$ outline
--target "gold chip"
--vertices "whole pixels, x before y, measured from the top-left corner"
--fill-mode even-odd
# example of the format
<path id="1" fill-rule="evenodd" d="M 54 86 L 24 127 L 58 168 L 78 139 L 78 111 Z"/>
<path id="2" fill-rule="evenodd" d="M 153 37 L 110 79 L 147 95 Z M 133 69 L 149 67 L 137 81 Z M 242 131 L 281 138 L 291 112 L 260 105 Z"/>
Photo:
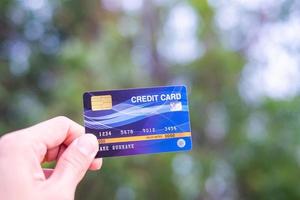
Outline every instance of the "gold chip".
<path id="1" fill-rule="evenodd" d="M 100 96 L 92 96 L 91 99 L 91 107 L 93 111 L 108 110 L 112 109 L 112 96 L 110 95 L 102 95 Z"/>

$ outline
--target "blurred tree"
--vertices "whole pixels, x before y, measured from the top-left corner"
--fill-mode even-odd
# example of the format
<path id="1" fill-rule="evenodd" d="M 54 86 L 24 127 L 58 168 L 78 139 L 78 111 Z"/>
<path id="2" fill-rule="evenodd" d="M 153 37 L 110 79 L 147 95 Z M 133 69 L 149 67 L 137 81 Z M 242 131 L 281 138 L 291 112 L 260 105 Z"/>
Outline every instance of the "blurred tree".
<path id="1" fill-rule="evenodd" d="M 299 131 L 300 127 L 298 90 L 292 87 L 294 82 L 285 83 L 278 79 L 293 63 L 292 55 L 297 55 L 297 33 L 298 27 L 292 18 L 299 19 L 299 3 L 295 1 L 249 1 L 234 0 L 227 2 L 210 0 L 206 1 L 171 1 L 157 0 L 153 1 L 127 0 L 120 1 L 102 0 L 85 1 L 75 0 L 70 1 L 44 0 L 30 1 L 20 0 L 0 1 L 0 130 L 1 134 L 33 124 L 56 115 L 65 115 L 82 123 L 82 95 L 83 91 L 171 84 L 185 84 L 189 87 L 191 116 L 194 144 L 193 152 L 181 154 L 165 154 L 105 159 L 103 169 L 96 173 L 89 173 L 77 191 L 76 199 L 270 199 L 300 199 L 299 182 L 297 178 L 300 174 Z M 297 70 L 291 68 L 292 75 L 287 72 L 288 79 L 299 81 Z M 285 64 L 274 71 L 270 58 Z M 281 42 L 280 33 L 294 43 Z M 288 52 L 279 48 L 289 46 Z M 280 55 L 285 55 L 283 63 Z"/>

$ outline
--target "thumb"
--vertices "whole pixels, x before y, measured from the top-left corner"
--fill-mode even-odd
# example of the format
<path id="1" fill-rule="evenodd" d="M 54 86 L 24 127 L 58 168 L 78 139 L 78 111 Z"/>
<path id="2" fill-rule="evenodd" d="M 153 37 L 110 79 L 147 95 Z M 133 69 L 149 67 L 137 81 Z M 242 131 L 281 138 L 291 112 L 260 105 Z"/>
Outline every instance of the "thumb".
<path id="1" fill-rule="evenodd" d="M 61 183 L 63 187 L 72 187 L 68 189 L 74 190 L 85 174 L 94 159 L 96 154 L 98 150 L 98 142 L 96 136 L 89 134 L 84 134 L 73 141 L 63 153 L 58 161 L 54 171 L 51 176 L 49 181 L 53 181 L 56 183 Z"/>

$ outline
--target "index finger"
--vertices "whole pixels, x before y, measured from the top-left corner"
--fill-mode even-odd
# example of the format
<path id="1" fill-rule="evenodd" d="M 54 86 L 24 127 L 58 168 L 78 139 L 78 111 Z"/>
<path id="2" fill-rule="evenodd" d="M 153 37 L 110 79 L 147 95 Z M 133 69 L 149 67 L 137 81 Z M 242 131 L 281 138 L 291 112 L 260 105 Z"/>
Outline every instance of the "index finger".
<path id="1" fill-rule="evenodd" d="M 59 154 L 60 147 L 68 146 L 77 138 L 84 133 L 84 128 L 80 125 L 66 117 L 62 116 L 59 116 L 46 121 L 42 122 L 31 127 L 20 130 L 10 134 L 6 134 L 5 141 L 3 141 L 4 137 L 0 138 L 2 142 L 1 144 L 7 146 L 7 155 L 11 155 L 10 149 L 15 149 L 17 156 L 21 151 L 23 155 L 25 154 L 28 156 L 27 152 L 31 153 L 30 149 L 32 149 L 40 162 L 41 162 L 47 157 L 49 161 L 56 160 Z M 101 160 L 95 159 L 90 167 L 91 170 L 95 170 L 100 168 L 102 163 Z M 15 142 L 19 140 L 23 141 L 20 144 Z"/>
<path id="2" fill-rule="evenodd" d="M 56 158 L 58 151 L 63 143 L 66 147 L 75 139 L 84 133 L 83 127 L 71 120 L 66 117 L 56 117 L 49 120 L 40 123 L 31 127 L 8 134 L 7 134 L 0 138 L 0 147 L 1 145 L 0 153 L 2 156 L 11 157 L 15 157 L 11 154 L 15 154 L 21 158 L 25 157 L 29 159 L 28 155 L 32 155 L 32 150 L 38 158 L 40 162 L 44 160 L 45 155 L 50 152 L 52 152 L 52 157 Z M 21 157 L 18 155 L 24 155 Z M 13 149 L 13 151 L 10 150 Z"/>
<path id="3" fill-rule="evenodd" d="M 59 116 L 46 121 L 40 123 L 31 127 L 27 128 L 22 131 L 21 132 L 25 134 L 29 134 L 26 136 L 29 136 L 37 142 L 42 144 L 46 146 L 47 149 L 51 149 L 58 146 L 62 144 L 64 144 L 68 146 L 72 141 L 84 133 L 84 128 L 80 125 L 66 117 L 62 116 Z"/>

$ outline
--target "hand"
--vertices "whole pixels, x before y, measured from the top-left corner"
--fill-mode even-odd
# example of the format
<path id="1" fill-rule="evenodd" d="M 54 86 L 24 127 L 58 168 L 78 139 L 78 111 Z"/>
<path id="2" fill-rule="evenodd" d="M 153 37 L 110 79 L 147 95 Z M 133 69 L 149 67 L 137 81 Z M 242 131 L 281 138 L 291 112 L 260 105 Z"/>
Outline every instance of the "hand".
<path id="1" fill-rule="evenodd" d="M 88 169 L 95 170 L 100 169 L 102 164 L 102 159 L 94 159 L 98 149 L 98 145 L 97 138 L 93 135 L 84 133 L 83 127 L 65 117 L 57 117 L 25 129 L 8 134 L 0 138 L 0 198 L 7 200 L 18 199 L 27 200 L 69 200 L 74 199 L 75 189 L 85 174 Z M 54 170 L 42 170 L 41 163 L 45 161 L 53 161 L 58 160 Z"/>

